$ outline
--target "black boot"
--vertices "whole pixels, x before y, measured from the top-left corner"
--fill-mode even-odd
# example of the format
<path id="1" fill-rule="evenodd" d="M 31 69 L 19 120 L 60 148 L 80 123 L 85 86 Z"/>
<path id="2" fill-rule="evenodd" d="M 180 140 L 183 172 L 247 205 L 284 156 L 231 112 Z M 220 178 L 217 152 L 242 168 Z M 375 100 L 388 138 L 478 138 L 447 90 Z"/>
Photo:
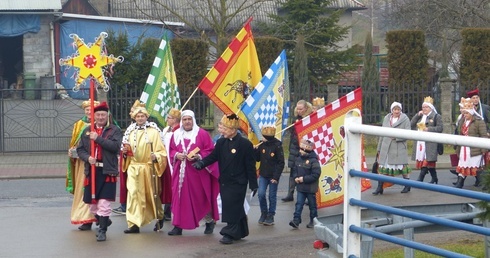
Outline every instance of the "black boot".
<path id="1" fill-rule="evenodd" d="M 106 241 L 106 233 L 108 225 L 109 217 L 107 216 L 100 216 L 99 219 L 99 228 L 96 240 L 99 241 Z"/>
<path id="2" fill-rule="evenodd" d="M 462 188 L 464 186 L 464 182 L 466 177 L 458 176 L 458 180 L 455 186 L 457 188 Z"/>
<path id="3" fill-rule="evenodd" d="M 84 231 L 91 230 L 92 224 L 93 223 L 85 223 L 78 227 L 79 230 Z"/>
<path id="4" fill-rule="evenodd" d="M 423 182 L 426 175 L 427 175 L 428 171 L 429 170 L 425 167 L 423 167 L 423 169 L 422 167 L 418 178 L 417 181 Z"/>
<path id="5" fill-rule="evenodd" d="M 478 172 L 477 170 L 477 173 L 475 177 L 475 182 L 473 186 L 478 187 L 481 185 L 481 181 L 482 173 L 484 171 L 479 170 Z"/>
<path id="6" fill-rule="evenodd" d="M 429 172 L 432 178 L 430 182 L 428 183 L 433 184 L 438 184 L 437 172 L 436 172 L 435 168 L 431 168 L 430 167 Z"/>
<path id="7" fill-rule="evenodd" d="M 168 232 L 168 235 L 173 236 L 178 235 L 182 235 L 182 229 L 178 227 L 175 226 L 172 230 Z"/>
<path id="8" fill-rule="evenodd" d="M 125 230 L 124 231 L 125 234 L 135 234 L 140 233 L 140 230 L 138 226 L 134 225 L 129 228 Z"/>
<path id="9" fill-rule="evenodd" d="M 378 182 L 377 188 L 372 194 L 374 195 L 383 194 L 383 182 L 379 181 Z"/>
<path id="10" fill-rule="evenodd" d="M 283 203 L 284 202 L 287 202 L 294 201 L 293 194 L 294 196 L 294 191 L 296 184 L 295 180 L 294 178 L 290 176 L 289 179 L 289 187 L 287 196 L 284 198 L 282 198 Z"/>
<path id="11" fill-rule="evenodd" d="M 410 186 L 405 186 L 401 192 L 402 193 L 406 193 L 410 192 L 411 188 Z M 410 180 L 410 178 L 409 178 L 405 178 L 403 179 Z"/>
<path id="12" fill-rule="evenodd" d="M 205 229 L 204 234 L 213 234 L 216 222 L 215 224 L 214 220 L 213 222 L 207 223 L 205 223 Z"/>
<path id="13" fill-rule="evenodd" d="M 164 224 L 164 219 L 159 219 L 157 223 L 156 221 L 153 231 L 155 231 L 156 232 L 162 229 Z"/>

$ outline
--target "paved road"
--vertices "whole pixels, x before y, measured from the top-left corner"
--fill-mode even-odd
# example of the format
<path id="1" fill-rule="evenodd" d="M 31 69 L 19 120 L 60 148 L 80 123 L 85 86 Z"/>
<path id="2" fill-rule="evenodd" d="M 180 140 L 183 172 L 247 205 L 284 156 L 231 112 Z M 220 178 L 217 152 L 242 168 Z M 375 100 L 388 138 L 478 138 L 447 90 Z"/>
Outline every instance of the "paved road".
<path id="1" fill-rule="evenodd" d="M 64 192 L 64 176 L 66 156 L 58 154 L 46 154 L 42 155 L 0 155 L 0 194 L 0 219 L 2 226 L 0 257 L 75 257 L 108 256 L 131 257 L 137 256 L 152 257 L 162 256 L 169 257 L 236 257 L 240 256 L 255 257 L 316 257 L 312 244 L 315 238 L 312 230 L 305 228 L 306 223 L 302 223 L 300 230 L 293 230 L 288 224 L 294 210 L 294 203 L 278 203 L 275 227 L 260 226 L 256 222 L 260 214 L 256 196 L 251 202 L 251 209 L 249 214 L 250 236 L 230 246 L 219 244 L 219 230 L 225 225 L 218 223 L 214 235 L 203 235 L 204 227 L 190 231 L 185 231 L 183 236 L 171 237 L 166 234 L 173 226 L 166 222 L 162 232 L 154 233 L 152 224 L 142 228 L 142 234 L 126 235 L 122 232 L 127 227 L 124 216 L 113 216 L 113 225 L 109 228 L 107 241 L 100 243 L 95 242 L 95 230 L 88 232 L 80 232 L 75 225 L 70 224 L 69 216 L 72 196 Z M 402 186 L 394 186 L 386 190 L 382 196 L 372 196 L 372 188 L 361 195 L 363 199 L 393 206 L 472 201 L 464 198 L 444 196 L 414 189 L 409 194 L 400 194 Z M 449 185 L 456 178 L 446 169 L 439 169 L 440 184 Z M 318 215 L 323 216 L 342 214 L 342 205 L 321 209 Z M 280 181 L 278 197 L 284 197 L 287 187 L 287 179 L 289 175 L 285 173 Z M 308 221 L 308 209 L 303 210 L 303 221 Z M 415 171 L 411 178 L 416 178 L 419 172 Z M 480 190 L 468 185 L 467 189 Z M 467 185 L 474 182 L 469 178 Z M 117 208 L 118 203 L 112 205 Z"/>

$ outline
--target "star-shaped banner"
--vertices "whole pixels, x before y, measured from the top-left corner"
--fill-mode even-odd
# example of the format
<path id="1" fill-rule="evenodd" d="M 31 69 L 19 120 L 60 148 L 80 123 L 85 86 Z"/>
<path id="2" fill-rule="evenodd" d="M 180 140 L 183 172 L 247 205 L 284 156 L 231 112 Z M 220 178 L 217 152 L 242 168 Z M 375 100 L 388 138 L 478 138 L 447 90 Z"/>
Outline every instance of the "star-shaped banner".
<path id="1" fill-rule="evenodd" d="M 99 85 L 104 89 L 108 88 L 108 84 L 104 75 L 104 67 L 110 65 L 123 61 L 123 56 L 115 57 L 112 55 L 106 55 L 102 50 L 105 44 L 104 39 L 109 35 L 102 31 L 93 44 L 89 43 L 87 46 L 77 34 L 71 34 L 70 37 L 74 39 L 74 44 L 78 52 L 74 56 L 64 59 L 60 59 L 59 63 L 63 66 L 70 66 L 78 68 L 78 73 L 76 76 L 74 90 L 78 90 L 80 86 L 88 77 L 92 76 Z"/>

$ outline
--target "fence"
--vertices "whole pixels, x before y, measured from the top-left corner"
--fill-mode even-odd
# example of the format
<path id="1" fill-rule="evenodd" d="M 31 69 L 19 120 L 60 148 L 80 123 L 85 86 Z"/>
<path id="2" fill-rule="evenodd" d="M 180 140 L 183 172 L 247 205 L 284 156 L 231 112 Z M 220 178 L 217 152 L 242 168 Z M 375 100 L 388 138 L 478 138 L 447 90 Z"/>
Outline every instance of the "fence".
<path id="1" fill-rule="evenodd" d="M 361 134 L 398 138 L 410 140 L 420 140 L 455 145 L 483 148 L 490 146 L 490 139 L 482 139 L 482 138 L 414 131 L 408 133 L 404 130 L 368 125 L 363 125 L 359 110 L 352 110 L 347 113 L 344 126 L 346 134 L 345 139 L 345 159 L 344 170 L 349 172 L 349 176 L 344 177 L 345 190 L 344 194 L 343 257 L 361 257 L 361 235 L 367 235 L 408 247 L 443 256 L 448 257 L 466 257 L 466 256 L 407 240 L 399 241 L 388 235 L 376 232 L 361 227 L 361 208 L 366 208 L 389 211 L 407 217 L 485 235 L 490 237 L 490 229 L 476 226 L 471 226 L 454 221 L 418 213 L 404 212 L 390 207 L 367 202 L 361 200 L 361 177 L 424 189 L 473 198 L 485 201 L 490 201 L 490 194 L 476 192 L 444 186 L 434 185 L 413 181 L 361 172 Z"/>
<path id="2" fill-rule="evenodd" d="M 443 225 L 457 229 L 469 231 L 487 236 L 487 243 L 490 235 L 490 229 L 477 226 L 464 224 L 459 222 L 418 213 L 409 212 L 361 200 L 361 177 L 434 191 L 473 198 L 485 201 L 490 201 L 490 194 L 482 193 L 449 187 L 430 184 L 361 172 L 361 134 L 416 140 L 421 140 L 454 145 L 467 146 L 487 149 L 490 144 L 490 139 L 415 131 L 408 133 L 404 130 L 367 125 L 363 125 L 359 110 L 352 110 L 347 113 L 344 126 L 346 131 L 345 142 L 345 171 L 349 171 L 349 176 L 344 177 L 344 186 L 343 249 L 343 257 L 361 257 L 361 235 L 366 235 L 404 246 L 447 257 L 468 257 L 463 255 L 408 240 L 398 240 L 388 235 L 361 227 L 361 208 L 366 208 L 387 211 L 403 216 L 428 222 Z"/>

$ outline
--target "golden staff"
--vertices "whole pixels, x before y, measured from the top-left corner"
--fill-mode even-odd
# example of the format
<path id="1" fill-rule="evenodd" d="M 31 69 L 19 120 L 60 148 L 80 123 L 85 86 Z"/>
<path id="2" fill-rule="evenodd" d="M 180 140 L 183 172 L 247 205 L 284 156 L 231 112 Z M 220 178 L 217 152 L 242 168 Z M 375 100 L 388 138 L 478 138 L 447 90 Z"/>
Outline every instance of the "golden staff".
<path id="1" fill-rule="evenodd" d="M 161 210 L 162 203 L 161 202 L 160 196 L 159 196 L 161 191 L 160 186 L 160 181 L 156 172 L 154 165 L 154 161 L 150 159 L 152 163 L 151 165 L 152 181 L 151 179 L 152 183 L 153 196 L 154 202 L 153 201 L 154 207 L 154 215 L 157 220 L 156 227 L 158 232 L 160 229 L 160 224 L 158 220 L 163 219 L 163 214 L 159 214 L 158 211 L 158 206 Z M 153 147 L 152 142 L 148 142 L 150 145 L 151 154 L 153 154 Z"/>

